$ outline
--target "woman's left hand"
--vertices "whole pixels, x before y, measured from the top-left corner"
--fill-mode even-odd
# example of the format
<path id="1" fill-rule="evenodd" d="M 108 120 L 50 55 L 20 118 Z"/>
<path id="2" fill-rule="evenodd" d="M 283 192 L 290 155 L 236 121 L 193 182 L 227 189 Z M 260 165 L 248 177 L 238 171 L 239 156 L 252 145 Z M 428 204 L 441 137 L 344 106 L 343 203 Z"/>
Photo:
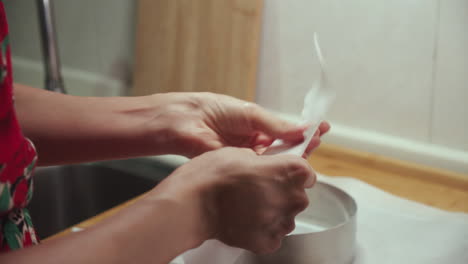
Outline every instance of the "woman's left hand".
<path id="1" fill-rule="evenodd" d="M 193 157 L 205 152 L 227 146 L 250 148 L 260 154 L 276 139 L 280 139 L 293 143 L 298 143 L 304 140 L 303 132 L 307 129 L 307 126 L 298 126 L 278 118 L 256 104 L 244 101 L 225 95 L 209 93 L 168 93 L 152 95 L 155 101 L 154 117 L 151 126 L 159 132 L 155 138 L 157 147 L 165 146 L 163 152 Z M 330 125 L 326 122 L 322 122 L 313 139 L 304 154 L 305 158 L 320 144 L 320 136 L 329 131 Z"/>

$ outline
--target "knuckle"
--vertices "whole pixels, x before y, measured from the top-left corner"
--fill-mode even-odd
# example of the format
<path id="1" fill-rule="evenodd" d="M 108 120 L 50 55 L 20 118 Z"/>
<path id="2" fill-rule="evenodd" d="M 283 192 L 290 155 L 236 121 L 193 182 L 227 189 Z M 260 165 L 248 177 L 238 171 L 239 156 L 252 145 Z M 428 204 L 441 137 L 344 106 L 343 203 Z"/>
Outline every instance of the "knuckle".
<path id="1" fill-rule="evenodd" d="M 289 234 L 291 232 L 295 229 L 295 222 L 293 217 L 292 217 L 285 220 L 282 225 L 285 234 Z"/>
<path id="2" fill-rule="evenodd" d="M 298 210 L 301 211 L 305 210 L 309 205 L 309 199 L 306 197 L 302 199 L 298 202 Z"/>
<path id="3" fill-rule="evenodd" d="M 289 170 L 301 175 L 309 175 L 310 173 L 310 167 L 308 163 L 303 159 L 299 157 L 294 156 L 289 162 L 288 164 L 288 168 Z"/>
<path id="4" fill-rule="evenodd" d="M 292 209 L 293 213 L 296 214 L 306 209 L 309 205 L 309 200 L 307 196 L 303 190 L 302 189 L 302 193 L 295 199 L 295 202 Z"/>
<path id="5" fill-rule="evenodd" d="M 259 221 L 260 221 L 262 225 L 265 230 L 268 229 L 271 225 L 273 223 L 278 219 L 278 214 L 277 210 L 273 209 L 269 209 L 271 210 L 265 210 L 262 215 L 262 216 Z"/>
<path id="6" fill-rule="evenodd" d="M 288 160 L 284 169 L 285 173 L 292 182 L 295 182 L 299 184 L 303 184 L 308 178 L 312 176 L 313 173 L 309 164 L 303 159 L 299 157 L 292 157 L 289 161 Z"/>
<path id="7" fill-rule="evenodd" d="M 260 110 L 261 112 L 261 107 L 258 105 L 254 103 L 248 102 L 245 101 L 243 104 L 244 110 L 253 114 L 259 114 Z"/>
<path id="8" fill-rule="evenodd" d="M 245 102 L 243 105 L 243 110 L 245 114 L 248 126 L 251 129 L 260 129 L 259 124 L 259 120 L 263 119 L 265 115 L 263 108 L 256 104 L 255 103 Z"/>

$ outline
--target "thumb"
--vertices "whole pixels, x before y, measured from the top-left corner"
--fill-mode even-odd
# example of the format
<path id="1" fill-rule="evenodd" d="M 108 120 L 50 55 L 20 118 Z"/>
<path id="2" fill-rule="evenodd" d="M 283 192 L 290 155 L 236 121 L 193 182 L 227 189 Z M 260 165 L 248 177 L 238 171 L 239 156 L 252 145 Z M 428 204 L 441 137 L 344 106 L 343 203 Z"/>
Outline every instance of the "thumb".
<path id="1" fill-rule="evenodd" d="M 286 141 L 302 141 L 304 138 L 303 132 L 306 130 L 307 126 L 299 126 L 292 123 L 279 118 L 275 116 L 271 113 L 259 106 L 257 106 L 254 111 L 251 111 L 248 113 L 253 129 L 264 133 L 273 138 L 277 138 L 282 139 Z"/>

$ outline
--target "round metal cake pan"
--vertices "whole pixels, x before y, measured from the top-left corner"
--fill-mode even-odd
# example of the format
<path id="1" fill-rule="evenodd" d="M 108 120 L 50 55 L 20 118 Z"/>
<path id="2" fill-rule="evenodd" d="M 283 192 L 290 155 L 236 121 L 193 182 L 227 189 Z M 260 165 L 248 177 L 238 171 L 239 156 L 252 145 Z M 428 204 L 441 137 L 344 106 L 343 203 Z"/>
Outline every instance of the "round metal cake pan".
<path id="1" fill-rule="evenodd" d="M 249 252 L 244 253 L 241 257 L 237 259 L 236 264 L 345 264 L 352 263 L 354 257 L 356 240 L 356 220 L 357 206 L 355 201 L 352 197 L 342 190 L 328 184 L 321 182 L 317 182 L 315 186 L 307 191 L 310 202 L 309 207 L 296 217 L 296 228 L 291 235 L 288 236 L 283 240 L 281 248 L 273 254 L 265 255 L 255 255 Z"/>

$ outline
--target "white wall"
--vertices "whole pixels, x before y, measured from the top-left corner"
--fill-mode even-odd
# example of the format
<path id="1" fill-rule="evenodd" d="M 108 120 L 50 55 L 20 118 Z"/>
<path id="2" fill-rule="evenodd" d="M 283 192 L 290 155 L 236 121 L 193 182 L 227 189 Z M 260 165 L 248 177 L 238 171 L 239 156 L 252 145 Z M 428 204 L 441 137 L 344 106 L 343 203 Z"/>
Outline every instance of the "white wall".
<path id="1" fill-rule="evenodd" d="M 265 0 L 263 36 L 261 50 L 257 100 L 261 104 L 282 113 L 297 114 L 302 106 L 303 96 L 318 74 L 318 65 L 313 49 L 313 31 L 318 32 L 323 52 L 328 65 L 328 75 L 338 96 L 328 116 L 334 126 L 328 140 L 352 147 L 445 168 L 468 172 L 468 1 L 408 0 L 383 1 L 367 0 L 344 1 L 340 0 L 297 0 L 293 1 Z"/>
<path id="2" fill-rule="evenodd" d="M 79 0 L 54 0 L 59 45 L 66 86 L 70 93 L 84 95 L 109 95 L 118 94 L 123 87 L 127 86 L 131 74 L 130 70 L 133 62 L 133 51 L 135 15 L 135 1 L 125 0 Z M 5 2 L 7 14 L 9 20 L 15 80 L 35 86 L 43 86 L 43 80 L 39 31 L 36 1 L 18 0 Z"/>
<path id="3" fill-rule="evenodd" d="M 468 0 L 440 1 L 440 22 L 438 26 L 437 50 L 436 54 L 434 92 L 432 110 L 432 116 L 431 139 L 434 143 L 443 145 L 468 151 Z"/>

